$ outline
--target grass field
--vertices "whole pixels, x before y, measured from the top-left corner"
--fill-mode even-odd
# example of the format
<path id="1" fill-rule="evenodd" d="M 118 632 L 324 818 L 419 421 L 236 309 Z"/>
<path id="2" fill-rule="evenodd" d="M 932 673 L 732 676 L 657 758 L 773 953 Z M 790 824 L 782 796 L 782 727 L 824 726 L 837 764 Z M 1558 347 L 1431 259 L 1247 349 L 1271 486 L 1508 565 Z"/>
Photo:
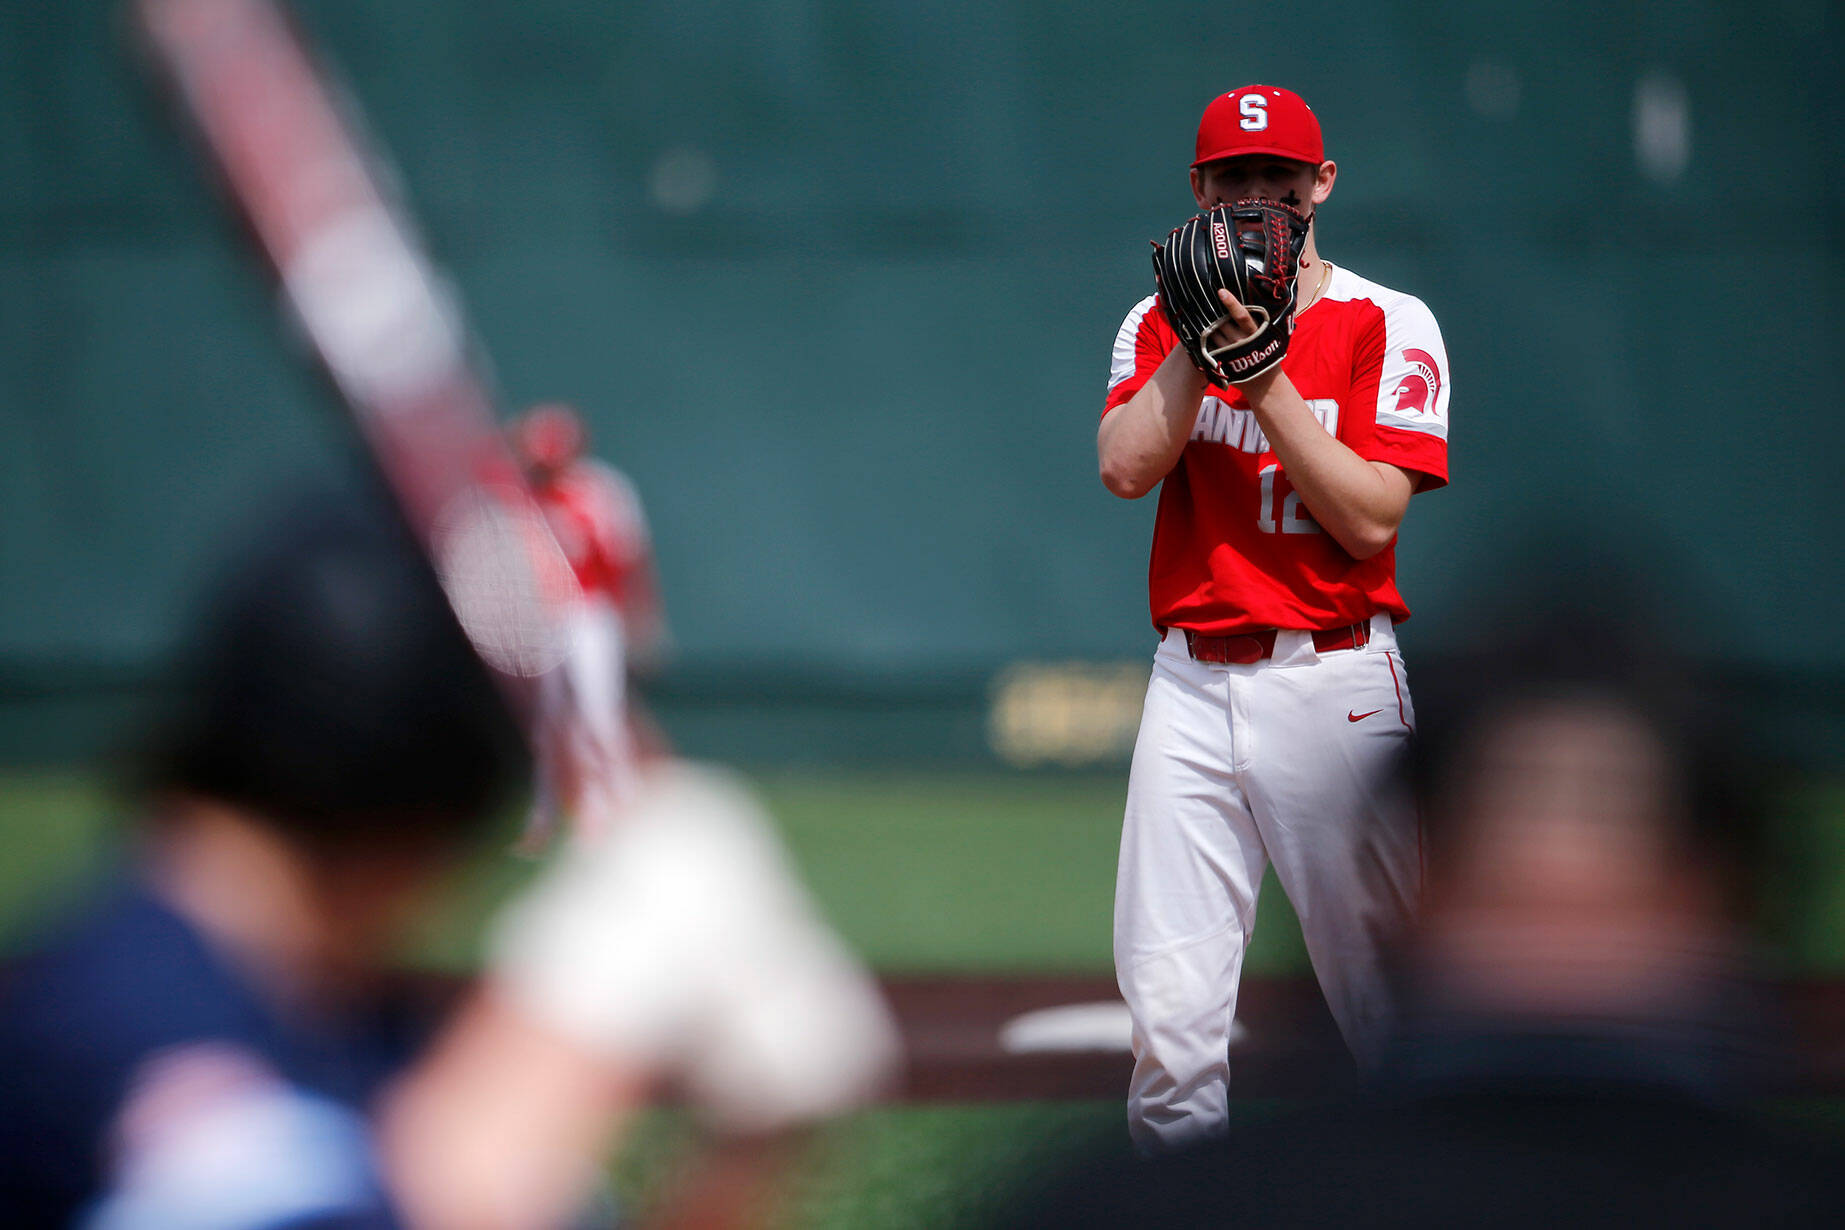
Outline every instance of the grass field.
<path id="1" fill-rule="evenodd" d="M 1087 775 L 906 771 L 772 772 L 755 777 L 817 899 L 842 934 L 877 968 L 888 971 L 1106 971 L 1109 967 L 1114 864 L 1126 774 Z M 1845 782 L 1791 788 L 1768 809 L 1768 857 L 1760 894 L 1764 926 L 1778 958 L 1795 972 L 1845 972 Z M 0 775 L 0 946 L 26 919 L 119 849 L 119 815 L 96 776 L 72 771 L 32 771 Z M 528 861 L 489 851 L 458 876 L 447 905 L 413 943 L 413 960 L 458 969 L 473 961 L 477 922 L 534 870 Z M 1270 875 L 1248 964 L 1255 975 L 1306 969 L 1297 923 Z"/>
<path id="2" fill-rule="evenodd" d="M 988 1224 L 1016 1193 L 1023 1178 L 1056 1166 L 1083 1144 L 1124 1128 L 1121 1108 L 1115 1101 L 1029 1102 L 981 1106 L 927 1106 L 877 1109 L 834 1123 L 803 1149 L 791 1166 L 778 1210 L 765 1221 L 781 1230 L 927 1230 Z M 682 1178 L 690 1132 L 683 1115 L 671 1111 L 651 1114 L 613 1170 L 613 1184 L 622 1202 L 642 1208 Z"/>
<path id="3" fill-rule="evenodd" d="M 756 779 L 817 899 L 840 932 L 878 969 L 894 971 L 980 970 L 1105 971 L 1110 967 L 1110 920 L 1124 775 L 860 773 L 772 773 Z M 0 777 L 0 935 L 7 935 L 119 847 L 119 815 L 96 778 L 74 772 L 30 772 Z M 489 852 L 460 875 L 446 906 L 413 945 L 417 962 L 455 969 L 472 961 L 477 921 L 533 871 L 530 862 Z M 1250 962 L 1261 974 L 1305 967 L 1298 929 L 1281 893 L 1270 885 Z"/>

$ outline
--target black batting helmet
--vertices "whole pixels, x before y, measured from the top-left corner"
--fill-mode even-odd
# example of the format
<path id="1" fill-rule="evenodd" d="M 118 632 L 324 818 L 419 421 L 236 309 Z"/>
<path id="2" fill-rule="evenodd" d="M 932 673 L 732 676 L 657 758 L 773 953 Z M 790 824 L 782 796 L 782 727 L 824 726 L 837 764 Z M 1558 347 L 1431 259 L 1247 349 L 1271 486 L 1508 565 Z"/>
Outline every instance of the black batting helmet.
<path id="1" fill-rule="evenodd" d="M 286 502 L 229 565 L 209 595 L 197 641 L 186 661 L 181 711 L 155 743 L 149 785 L 238 805 L 308 847 L 336 849 L 414 843 L 460 843 L 473 837 L 522 789 L 530 770 L 528 749 L 505 703 L 466 640 L 429 566 L 392 504 L 376 493 L 318 488 Z"/>

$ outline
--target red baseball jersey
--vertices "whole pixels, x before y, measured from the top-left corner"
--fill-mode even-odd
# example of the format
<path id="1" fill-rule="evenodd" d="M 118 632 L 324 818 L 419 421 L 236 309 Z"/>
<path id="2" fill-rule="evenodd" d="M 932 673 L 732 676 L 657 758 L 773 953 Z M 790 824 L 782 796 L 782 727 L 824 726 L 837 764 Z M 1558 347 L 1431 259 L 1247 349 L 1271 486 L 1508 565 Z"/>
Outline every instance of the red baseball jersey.
<path id="1" fill-rule="evenodd" d="M 584 594 L 613 602 L 630 620 L 656 618 L 648 531 L 639 500 L 630 483 L 612 468 L 590 460 L 579 460 L 566 468 L 550 482 L 535 485 L 534 495 Z"/>
<path id="2" fill-rule="evenodd" d="M 1149 572 L 1151 621 L 1160 629 L 1177 626 L 1219 636 L 1257 628 L 1328 629 L 1365 620 L 1383 610 L 1399 622 L 1410 615 L 1395 581 L 1395 542 L 1368 560 L 1356 561 L 1310 517 L 1246 404 L 1236 389 L 1207 388 L 1192 435 L 1160 492 Z M 1424 303 L 1336 267 L 1322 297 L 1299 315 L 1282 368 L 1325 428 L 1363 459 L 1393 464 L 1416 476 L 1421 491 L 1447 483 L 1447 426 L 1450 391 L 1445 350 L 1437 324 Z M 1130 311 L 1115 340 L 1104 415 L 1136 394 L 1179 341 L 1153 296 Z"/>

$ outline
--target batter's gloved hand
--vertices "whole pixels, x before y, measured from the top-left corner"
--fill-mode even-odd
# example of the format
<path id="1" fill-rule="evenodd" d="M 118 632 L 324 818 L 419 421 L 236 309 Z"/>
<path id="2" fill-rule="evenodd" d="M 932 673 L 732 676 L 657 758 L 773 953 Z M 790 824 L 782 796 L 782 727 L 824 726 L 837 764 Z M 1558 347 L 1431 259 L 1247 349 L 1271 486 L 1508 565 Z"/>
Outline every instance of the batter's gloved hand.
<path id="1" fill-rule="evenodd" d="M 1307 236 L 1308 218 L 1286 204 L 1250 199 L 1211 208 L 1175 228 L 1162 245 L 1156 242 L 1153 263 L 1162 309 L 1193 362 L 1214 384 L 1227 386 L 1252 379 L 1280 364 L 1291 335 L 1300 257 Z M 1252 334 L 1231 338 L 1217 331 L 1232 318 L 1216 291 L 1227 289 L 1248 311 L 1256 326 Z"/>

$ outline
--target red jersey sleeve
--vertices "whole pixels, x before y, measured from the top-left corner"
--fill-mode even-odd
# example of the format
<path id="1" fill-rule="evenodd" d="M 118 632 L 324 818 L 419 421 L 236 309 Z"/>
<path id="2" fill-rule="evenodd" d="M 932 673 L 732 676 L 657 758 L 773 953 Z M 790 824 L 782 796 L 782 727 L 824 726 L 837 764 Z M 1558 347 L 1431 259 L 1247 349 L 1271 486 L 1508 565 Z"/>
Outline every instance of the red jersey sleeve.
<path id="1" fill-rule="evenodd" d="M 1450 387 L 1447 356 L 1438 325 L 1429 309 L 1413 296 L 1401 295 L 1388 299 L 1357 341 L 1353 387 L 1360 395 L 1358 410 L 1362 413 L 1369 401 L 1376 429 L 1356 450 L 1367 460 L 1387 462 L 1423 477 L 1419 490 L 1436 489 L 1448 482 L 1447 440 Z"/>
<path id="2" fill-rule="evenodd" d="M 1144 386 L 1177 343 L 1177 339 L 1158 307 L 1156 297 L 1148 296 L 1130 311 L 1118 331 L 1111 353 L 1111 362 L 1103 415 L 1129 400 Z"/>

